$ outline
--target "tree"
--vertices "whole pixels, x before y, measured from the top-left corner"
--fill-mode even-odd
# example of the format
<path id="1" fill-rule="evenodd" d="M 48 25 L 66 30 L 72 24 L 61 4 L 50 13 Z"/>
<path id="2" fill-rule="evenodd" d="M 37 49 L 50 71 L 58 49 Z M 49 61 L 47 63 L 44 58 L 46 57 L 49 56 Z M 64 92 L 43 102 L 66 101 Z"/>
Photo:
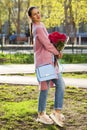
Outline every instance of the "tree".
<path id="1" fill-rule="evenodd" d="M 11 9 L 13 5 L 13 2 L 9 0 L 7 1 L 8 0 L 4 0 L 2 1 L 2 5 L 3 9 L 5 9 L 6 13 L 8 18 L 7 19 L 9 25 L 8 28 L 8 35 L 10 35 L 11 25 Z M 3 11 L 3 10 L 2 10 L 2 11 Z"/>
<path id="2" fill-rule="evenodd" d="M 76 36 L 76 29 L 75 22 L 72 10 L 72 3 L 71 5 L 72 1 L 73 0 L 64 0 L 64 9 L 65 19 L 64 23 L 65 21 L 65 27 L 67 35 L 70 37 L 70 35 L 74 35 L 73 36 L 71 39 L 71 43 L 73 44 L 74 43 L 74 39 Z"/>
<path id="3" fill-rule="evenodd" d="M 61 23 L 65 22 L 66 19 L 69 22 L 73 22 L 71 23 L 76 24 L 76 27 L 80 25 L 78 24 L 83 21 L 82 20 L 83 18 L 86 23 L 87 21 L 87 12 L 86 14 L 87 10 L 86 12 L 87 8 L 87 1 L 85 0 L 54 0 L 56 1 L 49 0 L 45 1 L 47 0 L 32 0 L 30 5 L 34 5 L 40 8 L 42 15 L 42 21 L 44 21 L 45 22 L 47 27 L 50 26 L 57 25 L 61 25 Z M 67 10 L 67 16 L 66 18 L 65 14 Z M 84 13 L 85 11 L 85 15 Z"/>
<path id="4" fill-rule="evenodd" d="M 86 11 L 87 9 L 87 4 L 86 0 L 64 0 L 64 7 L 65 21 L 66 32 L 68 36 L 72 36 L 71 41 L 71 43 L 75 43 L 76 39 L 76 34 L 78 29 L 81 22 L 87 22 L 87 13 L 86 14 L 85 16 L 84 13 L 85 11 L 86 13 L 87 11 Z"/>
<path id="5" fill-rule="evenodd" d="M 0 34 L 2 31 L 2 25 L 1 14 L 2 10 L 1 12 L 1 0 L 0 2 Z"/>
<path id="6" fill-rule="evenodd" d="M 27 15 L 27 11 L 28 7 L 34 5 L 32 6 L 37 6 L 40 10 L 42 18 L 42 20 L 46 26 L 48 28 L 62 25 L 63 24 L 65 28 L 67 35 L 73 35 L 75 38 L 77 30 L 79 30 L 80 24 L 81 22 L 86 23 L 87 23 L 87 0 L 53 0 L 55 1 L 49 0 L 0 0 L 0 27 L 7 21 L 9 21 L 9 27 L 8 31 L 10 34 L 11 29 L 17 31 L 17 33 L 24 31 L 26 25 L 28 25 L 29 19 L 28 21 Z"/>

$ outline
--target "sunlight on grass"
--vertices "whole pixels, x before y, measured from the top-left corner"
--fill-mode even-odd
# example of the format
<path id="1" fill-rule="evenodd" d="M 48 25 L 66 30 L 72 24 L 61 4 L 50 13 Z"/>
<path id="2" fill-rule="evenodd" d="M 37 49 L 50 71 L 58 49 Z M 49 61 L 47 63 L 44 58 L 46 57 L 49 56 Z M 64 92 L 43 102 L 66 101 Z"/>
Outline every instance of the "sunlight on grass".
<path id="1" fill-rule="evenodd" d="M 87 79 L 87 74 L 85 73 L 63 73 L 63 77 L 72 78 L 82 78 Z"/>
<path id="2" fill-rule="evenodd" d="M 87 73 L 63 73 L 63 77 L 72 78 L 82 78 L 87 79 Z M 36 74 L 34 73 L 28 74 L 24 74 L 20 73 L 22 74 L 17 74 L 15 75 L 26 76 L 34 76 L 35 78 Z M 10 75 L 12 74 L 7 74 Z"/>
<path id="3" fill-rule="evenodd" d="M 27 114 L 31 114 L 34 113 L 32 114 L 36 113 L 37 101 L 35 100 L 28 100 L 30 101 L 16 102 L 7 102 L 3 103 L 3 102 L 0 103 L 4 105 L 1 105 L 1 109 L 0 112 L 1 110 L 0 114 L 2 112 L 6 112 L 3 114 L 3 118 L 8 118 L 8 119 L 15 116 L 23 117 L 24 116 Z"/>

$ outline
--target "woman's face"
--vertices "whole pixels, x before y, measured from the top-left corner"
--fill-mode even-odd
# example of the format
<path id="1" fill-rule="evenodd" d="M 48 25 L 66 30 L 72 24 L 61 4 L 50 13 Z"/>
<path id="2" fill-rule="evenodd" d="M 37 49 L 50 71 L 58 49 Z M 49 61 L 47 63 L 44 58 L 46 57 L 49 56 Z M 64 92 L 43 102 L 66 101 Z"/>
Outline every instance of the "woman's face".
<path id="1" fill-rule="evenodd" d="M 39 10 L 36 8 L 34 8 L 31 13 L 31 17 L 30 17 L 34 23 L 36 23 L 40 22 L 41 18 L 41 16 Z"/>

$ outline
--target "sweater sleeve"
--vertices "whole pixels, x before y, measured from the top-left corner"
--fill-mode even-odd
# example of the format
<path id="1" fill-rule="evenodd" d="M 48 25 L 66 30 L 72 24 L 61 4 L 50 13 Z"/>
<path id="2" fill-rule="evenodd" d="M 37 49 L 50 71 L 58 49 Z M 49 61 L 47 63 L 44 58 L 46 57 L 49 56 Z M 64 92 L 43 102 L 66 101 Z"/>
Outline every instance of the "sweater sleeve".
<path id="1" fill-rule="evenodd" d="M 51 44 L 49 39 L 48 38 L 48 37 L 45 32 L 44 28 L 40 26 L 41 27 L 37 27 L 36 31 L 37 37 L 41 44 L 43 44 L 44 47 L 49 51 L 55 55 L 58 55 L 59 53 L 55 47 Z"/>

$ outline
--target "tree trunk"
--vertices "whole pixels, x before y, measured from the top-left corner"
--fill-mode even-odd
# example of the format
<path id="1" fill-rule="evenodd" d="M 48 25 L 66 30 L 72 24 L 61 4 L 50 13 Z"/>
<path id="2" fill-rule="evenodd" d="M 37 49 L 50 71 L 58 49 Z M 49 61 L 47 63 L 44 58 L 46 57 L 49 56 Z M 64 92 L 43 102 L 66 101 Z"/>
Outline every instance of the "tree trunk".
<path id="1" fill-rule="evenodd" d="M 71 5 L 72 1 L 73 0 L 65 0 L 64 2 L 64 6 L 65 20 L 65 27 L 66 33 L 70 38 L 70 43 L 73 44 L 74 44 L 76 36 L 76 27 L 73 15 L 72 8 L 72 3 Z"/>
<path id="2" fill-rule="evenodd" d="M 8 30 L 8 36 L 10 36 L 11 24 L 10 20 L 11 18 L 11 8 L 9 6 L 8 12 L 9 10 L 8 21 L 8 25 L 9 23 Z"/>
<path id="3" fill-rule="evenodd" d="M 18 0 L 18 14 L 17 27 L 17 34 L 20 34 L 20 0 Z"/>
<path id="4" fill-rule="evenodd" d="M 2 33 L 2 23 L 1 16 L 1 12 L 0 14 L 0 33 Z"/>

